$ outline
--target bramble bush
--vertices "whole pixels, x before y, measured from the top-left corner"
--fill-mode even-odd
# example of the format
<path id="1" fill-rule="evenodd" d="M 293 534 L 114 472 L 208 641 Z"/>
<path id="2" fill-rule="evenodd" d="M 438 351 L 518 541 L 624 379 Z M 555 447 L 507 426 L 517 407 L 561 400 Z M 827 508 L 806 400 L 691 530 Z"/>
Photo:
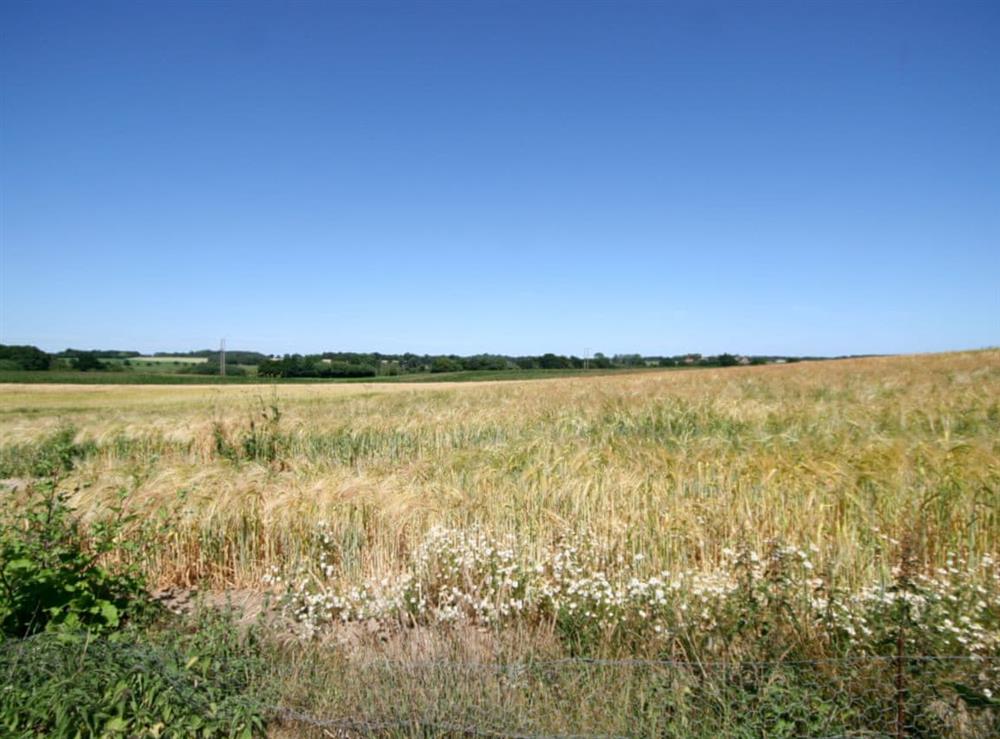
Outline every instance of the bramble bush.
<path id="1" fill-rule="evenodd" d="M 91 527 L 86 542 L 63 494 L 57 491 L 54 482 L 45 482 L 29 488 L 18 506 L 5 507 L 0 519 L 0 639 L 25 637 L 43 630 L 58 627 L 103 631 L 116 629 L 130 616 L 150 607 L 142 576 L 134 564 L 111 569 L 99 563 L 102 557 L 113 550 L 130 547 L 121 538 L 122 529 L 130 520 L 119 507 L 114 518 Z"/>
<path id="2" fill-rule="evenodd" d="M 29 639 L 7 640 L 0 647 L 0 735 L 15 737 L 57 736 L 78 737 L 251 737 L 265 734 L 265 708 L 269 687 L 263 678 L 269 666 L 262 645 L 253 632 L 243 633 L 234 627 L 231 615 L 207 610 L 191 621 L 170 623 L 164 628 L 126 627 L 116 632 L 100 634 L 59 629 L 40 633 Z"/>
<path id="3" fill-rule="evenodd" d="M 267 666 L 260 640 L 252 633 L 234 628 L 231 614 L 206 611 L 195 621 L 164 620 L 147 593 L 135 557 L 138 544 L 121 536 L 132 519 L 117 505 L 109 519 L 92 524 L 85 532 L 53 480 L 29 488 L 16 505 L 7 506 L 0 516 L 0 686 L 0 736 L 61 736 L 248 737 L 264 733 L 263 675 Z M 110 553 L 121 564 L 113 567 L 101 562 Z"/>

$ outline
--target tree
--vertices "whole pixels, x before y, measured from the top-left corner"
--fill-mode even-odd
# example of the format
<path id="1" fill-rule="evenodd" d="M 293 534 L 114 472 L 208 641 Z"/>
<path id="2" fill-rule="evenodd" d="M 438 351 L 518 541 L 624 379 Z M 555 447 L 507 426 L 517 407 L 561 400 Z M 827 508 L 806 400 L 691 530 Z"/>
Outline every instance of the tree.
<path id="1" fill-rule="evenodd" d="M 607 369 L 612 366 L 610 359 L 601 352 L 597 352 L 589 362 L 590 366 L 597 369 Z"/>
<path id="2" fill-rule="evenodd" d="M 49 370 L 51 362 L 51 358 L 47 353 L 34 346 L 26 345 L 0 345 L 0 360 L 7 368 L 18 370 Z"/>
<path id="3" fill-rule="evenodd" d="M 453 372 L 460 371 L 464 368 L 459 360 L 444 356 L 439 356 L 434 359 L 431 366 L 431 373 Z"/>
<path id="4" fill-rule="evenodd" d="M 570 362 L 566 357 L 556 355 L 553 353 L 545 353 L 539 360 L 539 365 L 544 369 L 562 369 L 571 366 Z"/>
<path id="5" fill-rule="evenodd" d="M 620 355 L 615 355 L 613 362 L 615 365 L 627 367 L 639 367 L 645 364 L 641 355 L 637 354 L 622 354 Z"/>
<path id="6" fill-rule="evenodd" d="M 88 353 L 81 353 L 73 359 L 71 365 L 73 369 L 81 371 L 100 370 L 106 369 L 106 365 L 98 359 L 95 354 L 87 352 Z"/>

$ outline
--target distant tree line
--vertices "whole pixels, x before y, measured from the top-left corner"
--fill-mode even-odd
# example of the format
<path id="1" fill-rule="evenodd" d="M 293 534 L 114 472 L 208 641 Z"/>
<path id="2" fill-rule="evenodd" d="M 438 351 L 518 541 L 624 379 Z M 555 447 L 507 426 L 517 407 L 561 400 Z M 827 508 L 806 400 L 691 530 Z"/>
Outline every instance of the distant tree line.
<path id="1" fill-rule="evenodd" d="M 493 354 L 460 355 L 396 354 L 345 352 L 327 352 L 307 355 L 295 354 L 273 357 L 259 352 L 235 350 L 226 352 L 226 373 L 235 376 L 247 374 L 243 366 L 256 366 L 259 375 L 269 377 L 354 378 L 422 373 L 572 369 L 624 369 L 648 367 L 723 367 L 823 359 L 819 357 L 800 357 L 765 355 L 746 356 L 729 353 L 705 356 L 697 353 L 666 356 L 649 356 L 638 354 L 617 354 L 609 356 L 599 352 L 586 358 L 548 353 L 537 355 L 512 356 Z M 46 370 L 56 367 L 80 370 L 128 370 L 131 359 L 144 356 L 138 351 L 68 349 L 51 355 L 34 346 L 0 345 L 0 370 Z M 219 350 L 204 349 L 190 352 L 157 352 L 151 356 L 205 358 L 205 362 L 194 363 L 179 370 L 186 374 L 216 375 L 220 373 Z M 110 364 L 106 360 L 121 360 Z"/>
<path id="2" fill-rule="evenodd" d="M 0 369 L 7 370 L 36 371 L 46 371 L 51 369 L 55 366 L 69 367 L 73 369 L 84 371 L 106 369 L 106 365 L 101 361 L 101 357 L 109 355 L 105 353 L 69 349 L 55 354 L 49 354 L 34 346 L 26 345 L 0 345 Z"/>
<path id="3" fill-rule="evenodd" d="M 257 365 L 258 376 L 297 378 L 305 377 L 328 378 L 370 377 L 376 375 L 377 371 L 374 365 L 361 362 L 352 362 L 327 360 L 321 355 L 310 355 L 290 354 L 278 359 L 266 359 Z"/>
<path id="4" fill-rule="evenodd" d="M 650 367 L 717 367 L 799 361 L 795 357 L 755 356 L 749 357 L 727 353 L 709 356 L 690 354 L 670 356 L 645 356 L 638 354 L 619 354 L 607 356 L 599 352 L 588 358 L 547 353 L 540 355 L 515 356 L 484 354 L 466 356 L 450 355 L 360 353 L 354 352 L 326 352 L 312 355 L 289 354 L 279 358 L 270 358 L 258 364 L 258 375 L 277 377 L 364 377 L 424 373 L 569 369 L 620 369 Z"/>
<path id="5" fill-rule="evenodd" d="M 104 350 L 96 349 L 86 350 L 69 348 L 63 351 L 55 353 L 50 356 L 60 359 L 75 359 L 84 356 L 88 356 L 99 360 L 106 359 L 125 359 L 134 358 L 142 356 L 140 352 L 136 351 L 114 350 Z"/>

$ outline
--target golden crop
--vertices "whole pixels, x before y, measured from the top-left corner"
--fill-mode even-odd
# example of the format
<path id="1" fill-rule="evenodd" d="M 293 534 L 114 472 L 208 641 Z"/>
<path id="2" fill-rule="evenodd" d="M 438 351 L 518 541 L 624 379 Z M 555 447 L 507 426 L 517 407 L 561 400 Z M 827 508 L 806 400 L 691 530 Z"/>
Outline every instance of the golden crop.
<path id="1" fill-rule="evenodd" d="M 73 502 L 88 516 L 103 515 L 123 491 L 126 510 L 138 514 L 135 532 L 149 538 L 148 566 L 162 584 L 258 585 L 270 569 L 309 554 L 319 522 L 336 547 L 338 575 L 346 579 L 396 572 L 431 527 L 481 527 L 500 536 L 513 535 L 525 552 L 580 535 L 602 542 L 609 552 L 630 558 L 639 553 L 650 570 L 715 567 L 728 547 L 765 548 L 769 541 L 819 549 L 815 566 L 846 580 L 869 580 L 894 563 L 887 541 L 912 538 L 925 564 L 941 564 L 949 551 L 968 556 L 1000 553 L 1000 351 L 989 351 L 503 383 L 233 386 L 0 386 L 0 447 L 37 442 L 66 423 L 77 429 L 77 439 L 97 443 L 61 485 L 74 489 Z"/>

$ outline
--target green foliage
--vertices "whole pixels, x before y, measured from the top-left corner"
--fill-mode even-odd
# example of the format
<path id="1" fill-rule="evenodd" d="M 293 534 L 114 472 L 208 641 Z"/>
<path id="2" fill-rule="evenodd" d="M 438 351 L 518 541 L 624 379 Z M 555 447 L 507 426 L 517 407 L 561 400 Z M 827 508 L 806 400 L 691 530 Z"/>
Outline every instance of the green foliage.
<path id="1" fill-rule="evenodd" d="M 27 345 L 0 345 L 0 363 L 6 368 L 21 370 L 46 370 L 50 369 L 51 359 L 49 355 L 36 347 Z"/>
<path id="2" fill-rule="evenodd" d="M 60 736 L 248 737 L 265 733 L 261 702 L 249 699 L 249 687 L 265 683 L 260 678 L 266 665 L 256 638 L 239 633 L 228 614 L 208 613 L 192 629 L 148 629 L 154 610 L 136 566 L 100 564 L 109 555 L 133 562 L 140 543 L 123 539 L 123 531 L 134 521 L 115 505 L 111 518 L 92 524 L 85 535 L 53 481 L 29 489 L 0 519 L 0 686 L 0 734 L 13 737 Z"/>
<path id="3" fill-rule="evenodd" d="M 312 355 L 304 356 L 296 354 L 284 356 L 281 360 L 263 360 L 258 366 L 258 375 L 270 377 L 297 378 L 338 378 L 371 377 L 377 375 L 375 367 L 371 364 L 332 360 L 319 355 Z"/>
<path id="4" fill-rule="evenodd" d="M 456 358 L 446 357 L 442 356 L 434 359 L 431 365 L 431 372 L 436 373 L 461 371 L 463 368 L 462 363 Z"/>
<path id="5" fill-rule="evenodd" d="M 81 371 L 95 371 L 107 369 L 107 366 L 94 353 L 86 352 L 81 352 L 71 360 L 71 366 L 74 370 Z"/>
<path id="6" fill-rule="evenodd" d="M 217 357 L 205 362 L 194 363 L 186 365 L 177 371 L 184 374 L 207 375 L 221 375 L 221 367 Z M 226 371 L 226 376 L 242 377 L 248 374 L 245 368 L 231 362 L 227 358 Z"/>
<path id="7" fill-rule="evenodd" d="M 98 632 L 115 630 L 129 617 L 143 611 L 147 605 L 141 576 L 132 566 L 114 570 L 99 564 L 100 558 L 120 546 L 121 530 L 130 520 L 118 510 L 114 519 L 93 526 L 87 543 L 62 494 L 57 492 L 53 483 L 48 482 L 28 490 L 20 505 L 5 508 L 0 521 L 0 639 L 25 637 L 43 630 L 57 628 L 86 629 Z"/>
<path id="8" fill-rule="evenodd" d="M 0 447 L 0 477 L 31 477 L 35 478 L 61 476 L 70 470 L 77 461 L 93 453 L 96 449 L 94 442 L 79 442 L 75 440 L 77 432 L 73 426 L 62 426 L 57 431 L 37 442 Z"/>
<path id="9" fill-rule="evenodd" d="M 65 359 L 71 359 L 79 357 L 83 355 L 90 355 L 99 359 L 123 359 L 140 357 L 142 353 L 132 350 L 117 350 L 95 349 L 88 350 L 68 348 L 63 351 L 55 354 L 52 356 Z"/>
<path id="10" fill-rule="evenodd" d="M 611 360 L 601 352 L 597 352 L 589 361 L 589 366 L 598 369 L 608 369 L 612 367 Z"/>
<path id="11" fill-rule="evenodd" d="M 542 369 L 559 369 L 571 367 L 572 363 L 568 358 L 550 353 L 546 353 L 541 358 L 539 362 Z"/>
<path id="12" fill-rule="evenodd" d="M 240 632 L 230 614 L 206 612 L 193 622 L 173 624 L 159 630 L 126 629 L 110 636 L 67 632 L 40 634 L 34 638 L 0 643 L 0 694 L 0 734 L 13 737 L 60 736 L 93 737 L 245 737 L 265 735 L 265 722 L 262 706 L 266 705 L 268 661 L 254 631 Z"/>
<path id="13" fill-rule="evenodd" d="M 327 352 L 312 355 L 288 354 L 276 359 L 253 351 L 226 351 L 227 377 L 219 378 L 219 351 L 208 349 L 183 353 L 158 352 L 152 356 L 182 360 L 159 364 L 154 371 L 141 374 L 126 372 L 137 364 L 148 367 L 151 363 L 134 351 L 69 349 L 50 356 L 34 346 L 0 346 L 0 382 L 101 382 L 107 372 L 121 372 L 121 376 L 105 381 L 141 384 L 182 383 L 191 375 L 190 381 L 212 377 L 212 382 L 225 382 L 240 378 L 325 379 L 354 379 L 414 376 L 418 378 L 429 374 L 490 373 L 467 379 L 509 379 L 527 379 L 521 372 L 539 370 L 550 372 L 577 369 L 632 369 L 653 366 L 665 367 L 682 366 L 716 367 L 821 358 L 789 358 L 774 356 L 742 357 L 728 353 L 704 357 L 700 354 L 665 356 L 645 356 L 635 353 L 606 356 L 598 351 L 591 359 L 548 353 L 540 355 L 515 356 L 484 354 L 466 356 L 450 355 L 382 354 L 378 352 Z M 60 377 L 46 377 L 52 367 L 64 371 Z M 180 361 L 206 358 L 206 362 L 186 362 L 178 369 Z M 45 370 L 45 375 L 21 374 Z M 256 366 L 256 375 L 246 370 Z"/>
<path id="14" fill-rule="evenodd" d="M 634 354 L 619 354 L 614 356 L 612 361 L 616 366 L 631 367 L 639 367 L 644 366 L 645 362 L 644 358 L 641 355 L 633 353 Z"/>
<path id="15" fill-rule="evenodd" d="M 59 384 L 92 385 L 108 384 L 121 385 L 184 385 L 267 384 L 272 383 L 274 379 L 252 376 L 234 376 L 228 373 L 224 378 L 217 375 L 191 375 L 174 370 L 148 369 L 144 366 L 138 366 L 139 362 L 133 361 L 130 369 L 120 371 L 78 372 L 67 369 L 41 372 L 7 371 L 0 364 L 0 383 L 9 384 Z M 299 380 L 299 382 L 309 382 L 309 380 Z"/>
<path id="16" fill-rule="evenodd" d="M 232 350 L 226 349 L 226 356 L 227 364 L 238 364 L 255 365 L 268 359 L 266 355 L 259 352 L 242 350 Z M 151 356 L 160 357 L 204 358 L 211 362 L 219 363 L 220 349 L 204 349 L 190 352 L 156 352 Z"/>

